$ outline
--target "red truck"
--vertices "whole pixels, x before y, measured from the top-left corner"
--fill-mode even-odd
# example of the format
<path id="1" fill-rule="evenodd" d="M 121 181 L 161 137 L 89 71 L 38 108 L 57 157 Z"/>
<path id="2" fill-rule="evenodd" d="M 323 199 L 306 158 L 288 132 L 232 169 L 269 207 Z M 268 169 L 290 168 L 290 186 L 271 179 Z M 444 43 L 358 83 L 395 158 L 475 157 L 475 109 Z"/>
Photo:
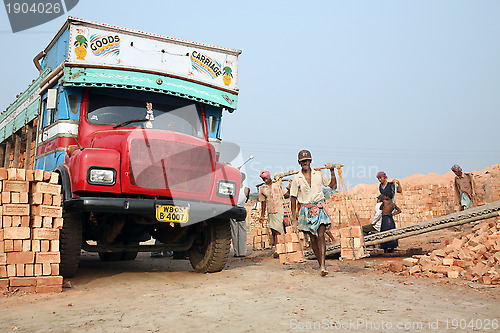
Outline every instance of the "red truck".
<path id="1" fill-rule="evenodd" d="M 60 233 L 61 275 L 68 278 L 77 272 L 81 250 L 97 252 L 102 261 L 135 259 L 138 252 L 165 251 L 187 251 L 192 266 L 196 272 L 214 272 L 222 270 L 227 262 L 230 246 L 230 219 L 246 219 L 246 210 L 236 205 L 243 175 L 235 168 L 219 162 L 220 128 L 223 112 L 232 113 L 236 108 L 238 92 L 237 83 L 237 62 L 240 51 L 151 34 L 70 17 L 47 46 L 34 60 L 41 76 L 0 116 L 0 133 L 5 160 L 3 166 L 34 168 L 57 172 L 62 189 L 64 223 Z M 15 158 L 8 161 L 7 154 L 19 153 L 24 159 Z M 159 241 L 162 245 L 144 245 L 150 238 Z M 12 149 L 19 139 L 25 143 L 18 149 Z"/>

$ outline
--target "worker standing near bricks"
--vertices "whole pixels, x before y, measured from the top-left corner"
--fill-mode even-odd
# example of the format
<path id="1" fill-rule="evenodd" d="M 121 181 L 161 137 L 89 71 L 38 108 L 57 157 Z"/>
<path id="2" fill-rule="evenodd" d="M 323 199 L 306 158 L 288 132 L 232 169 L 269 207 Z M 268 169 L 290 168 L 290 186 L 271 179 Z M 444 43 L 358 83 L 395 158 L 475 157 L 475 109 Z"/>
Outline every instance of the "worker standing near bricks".
<path id="1" fill-rule="evenodd" d="M 454 183 L 456 196 L 460 205 L 460 210 L 467 209 L 471 207 L 475 199 L 474 181 L 472 173 L 464 173 L 459 165 L 455 164 L 451 169 L 455 174 L 455 178 Z"/>
<path id="2" fill-rule="evenodd" d="M 395 225 L 394 221 L 393 216 L 401 213 L 400 208 L 393 202 L 390 191 L 383 192 L 384 199 L 380 207 L 382 211 L 382 219 L 380 231 L 386 231 L 390 230 L 395 229 Z M 398 240 L 394 240 L 380 244 L 380 248 L 385 250 L 383 252 L 390 253 L 394 252 L 394 249 L 398 247 Z"/>
<path id="3" fill-rule="evenodd" d="M 327 186 L 332 189 L 336 189 L 337 183 L 334 172 L 335 166 L 331 163 L 324 164 L 326 168 L 330 169 L 331 175 L 331 180 L 321 171 L 313 170 L 310 165 L 312 161 L 311 153 L 307 150 L 301 150 L 298 155 L 298 162 L 301 167 L 301 171 L 293 178 L 290 191 L 292 216 L 294 225 L 298 224 L 298 229 L 310 235 L 311 245 L 319 264 L 321 277 L 328 274 L 325 263 L 326 251 L 325 230 L 330 226 L 331 221 L 326 210 L 326 204 L 322 186 Z M 297 204 L 297 202 L 300 206 L 300 211 Z"/>
<path id="4" fill-rule="evenodd" d="M 395 193 L 402 193 L 403 189 L 401 184 L 398 179 L 394 179 L 390 181 L 387 180 L 387 174 L 383 171 L 379 171 L 376 176 L 380 183 L 379 186 L 379 190 L 381 194 L 387 193 L 391 194 L 390 195 L 391 200 L 394 200 Z"/>
<path id="5" fill-rule="evenodd" d="M 265 217 L 266 209 L 268 215 L 269 227 L 271 230 L 275 247 L 277 243 L 277 235 L 283 234 L 283 221 L 284 215 L 283 208 L 284 198 L 289 198 L 289 193 L 285 186 L 281 183 L 275 182 L 272 181 L 270 173 L 268 170 L 261 170 L 260 175 L 265 184 L 259 187 L 258 200 L 261 204 L 261 213 L 260 222 L 262 223 Z M 272 257 L 278 257 L 276 250 Z"/>

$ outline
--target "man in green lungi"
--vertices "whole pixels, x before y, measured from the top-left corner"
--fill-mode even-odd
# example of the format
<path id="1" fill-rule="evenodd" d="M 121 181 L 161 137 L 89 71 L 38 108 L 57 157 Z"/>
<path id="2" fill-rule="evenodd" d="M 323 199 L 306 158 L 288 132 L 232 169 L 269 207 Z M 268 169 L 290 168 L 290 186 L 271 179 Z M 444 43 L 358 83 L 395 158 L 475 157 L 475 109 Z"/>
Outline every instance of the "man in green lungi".
<path id="1" fill-rule="evenodd" d="M 324 164 L 326 168 L 330 169 L 331 180 L 321 171 L 312 169 L 310 165 L 312 161 L 311 153 L 307 150 L 301 150 L 298 155 L 298 162 L 301 167 L 301 171 L 293 178 L 290 191 L 292 216 L 295 224 L 298 218 L 298 229 L 309 234 L 312 248 L 320 266 L 320 275 L 325 277 L 328 273 L 325 263 L 326 251 L 325 230 L 331 225 L 331 221 L 328 215 L 322 186 L 327 186 L 332 189 L 336 189 L 337 183 L 334 172 L 335 166 L 331 163 Z M 297 201 L 300 206 L 298 208 Z"/>

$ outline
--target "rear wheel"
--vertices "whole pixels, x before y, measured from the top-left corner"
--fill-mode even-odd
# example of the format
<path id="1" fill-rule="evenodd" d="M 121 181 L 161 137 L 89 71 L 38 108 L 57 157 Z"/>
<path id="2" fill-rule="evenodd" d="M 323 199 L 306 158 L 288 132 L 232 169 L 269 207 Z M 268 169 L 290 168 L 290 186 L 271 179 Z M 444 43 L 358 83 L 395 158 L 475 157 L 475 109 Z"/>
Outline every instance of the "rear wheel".
<path id="1" fill-rule="evenodd" d="M 229 219 L 225 220 L 214 220 L 208 221 L 207 225 L 203 227 L 203 230 L 190 249 L 188 253 L 190 262 L 196 272 L 205 273 L 209 273 L 221 271 L 227 263 L 231 243 L 230 224 Z"/>
<path id="2" fill-rule="evenodd" d="M 60 257 L 61 261 L 59 267 L 60 276 L 61 275 L 66 278 L 72 277 L 76 274 L 78 267 L 80 257 L 82 241 L 82 214 L 70 213 L 63 213 L 63 225 L 60 231 Z"/>

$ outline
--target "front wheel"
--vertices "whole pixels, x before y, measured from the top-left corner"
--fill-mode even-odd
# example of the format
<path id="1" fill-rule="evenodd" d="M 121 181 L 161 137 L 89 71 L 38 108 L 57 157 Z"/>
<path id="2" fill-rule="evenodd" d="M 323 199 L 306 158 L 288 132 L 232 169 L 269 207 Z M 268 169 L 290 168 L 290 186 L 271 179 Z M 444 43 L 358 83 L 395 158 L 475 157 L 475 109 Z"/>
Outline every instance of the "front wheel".
<path id="1" fill-rule="evenodd" d="M 218 272 L 223 269 L 227 262 L 230 249 L 231 240 L 230 227 L 230 223 L 229 219 L 225 220 L 212 220 L 207 222 L 202 231 L 191 247 L 188 252 L 190 262 L 195 271 L 201 273 L 209 273 Z"/>
<path id="2" fill-rule="evenodd" d="M 73 277 L 76 273 L 78 268 L 81 250 L 82 240 L 82 214 L 72 213 L 63 213 L 63 225 L 60 231 L 60 260 L 59 271 L 62 276 L 66 278 Z"/>

